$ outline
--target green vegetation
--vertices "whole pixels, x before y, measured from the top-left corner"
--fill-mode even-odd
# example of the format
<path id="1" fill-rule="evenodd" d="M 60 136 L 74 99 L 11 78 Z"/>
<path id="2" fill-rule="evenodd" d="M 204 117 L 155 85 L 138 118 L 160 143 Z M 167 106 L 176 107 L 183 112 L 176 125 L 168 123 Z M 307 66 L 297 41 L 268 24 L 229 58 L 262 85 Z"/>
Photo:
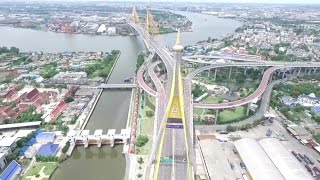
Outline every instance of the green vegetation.
<path id="1" fill-rule="evenodd" d="M 276 86 L 276 88 L 284 92 L 287 92 L 291 94 L 291 96 L 296 97 L 297 97 L 302 94 L 306 94 L 307 95 L 313 93 L 318 97 L 320 96 L 320 87 L 314 84 L 310 83 L 298 83 L 300 84 L 292 83 L 281 83 L 280 85 Z"/>
<path id="2" fill-rule="evenodd" d="M 87 74 L 89 78 L 100 77 L 107 78 L 110 72 L 120 53 L 120 51 L 116 50 L 112 50 L 110 54 L 106 58 L 95 61 L 94 63 L 88 64 L 85 66 L 84 70 Z"/>
<path id="3" fill-rule="evenodd" d="M 11 47 L 10 49 L 6 47 L 0 47 L 0 54 L 6 53 L 19 54 L 19 49 L 15 47 Z"/>
<path id="4" fill-rule="evenodd" d="M 38 156 L 37 154 L 36 159 L 36 161 L 39 162 L 58 162 L 59 160 L 59 158 L 54 156 Z"/>
<path id="5" fill-rule="evenodd" d="M 70 146 L 70 141 L 67 141 L 65 145 L 62 150 L 63 153 L 66 153 L 68 150 Z"/>
<path id="6" fill-rule="evenodd" d="M 240 107 L 235 107 L 234 109 L 230 109 L 224 110 L 219 113 L 218 122 L 218 123 L 222 124 L 229 123 L 233 121 L 237 121 L 241 120 L 246 117 L 246 108 L 242 106 L 238 106 Z"/>
<path id="7" fill-rule="evenodd" d="M 29 179 L 26 177 L 31 176 L 39 176 L 39 174 L 42 168 L 44 167 L 43 172 L 46 176 L 49 176 L 54 173 L 54 172 L 58 166 L 58 163 L 52 162 L 36 162 L 28 171 L 23 177 L 23 179 Z M 50 179 L 48 178 L 41 178 L 44 179 Z"/>
<path id="8" fill-rule="evenodd" d="M 17 66 L 15 65 L 27 64 L 31 62 L 32 62 L 30 58 L 29 60 L 27 56 L 23 56 L 19 58 L 19 59 L 12 62 L 12 65 L 14 65 Z"/>
<path id="9" fill-rule="evenodd" d="M 159 29 L 159 34 L 163 34 L 176 32 L 174 29 L 161 27 Z"/>
<path id="10" fill-rule="evenodd" d="M 57 63 L 49 63 L 51 64 L 47 64 L 43 66 L 41 72 L 40 70 L 40 75 L 44 78 L 48 79 L 51 78 L 56 75 L 59 71 L 57 69 Z"/>
<path id="11" fill-rule="evenodd" d="M 205 93 L 205 91 L 201 89 L 200 85 L 196 84 L 194 90 L 193 88 L 192 93 L 194 97 L 194 98 L 198 98 L 199 97 Z"/>
<path id="12" fill-rule="evenodd" d="M 320 143 L 320 134 L 318 133 L 319 134 L 314 134 L 313 137 L 316 141 L 318 143 Z"/>
<path id="13" fill-rule="evenodd" d="M 146 111 L 146 116 L 149 117 L 153 117 L 154 116 L 154 112 L 152 111 Z"/>
<path id="14" fill-rule="evenodd" d="M 144 135 L 139 135 L 137 138 L 136 146 L 139 147 L 141 147 L 145 145 L 149 140 L 148 136 Z"/>
<path id="15" fill-rule="evenodd" d="M 209 96 L 200 102 L 207 103 L 222 103 L 223 102 L 223 98 L 221 96 L 217 95 L 218 96 L 211 95 Z"/>
<path id="16" fill-rule="evenodd" d="M 26 137 L 23 137 L 16 142 L 17 143 L 17 147 L 12 153 L 7 155 L 6 158 L 7 162 L 11 162 L 11 161 L 16 159 L 18 157 L 18 153 L 19 153 L 23 146 L 25 146 L 30 139 L 33 138 L 35 133 L 33 132 L 29 133 Z"/>
<path id="17" fill-rule="evenodd" d="M 64 102 L 69 103 L 74 101 L 74 98 L 70 97 L 68 97 L 64 99 Z"/>
<path id="18" fill-rule="evenodd" d="M 30 107 L 26 110 L 27 111 L 21 113 L 17 120 L 13 121 L 12 121 L 8 119 L 4 120 L 5 124 L 19 123 L 28 122 L 40 121 L 44 120 L 42 118 L 42 114 L 39 114 L 34 112 L 35 108 L 32 106 Z"/>
<path id="19" fill-rule="evenodd" d="M 136 73 L 140 67 L 141 67 L 144 62 L 144 55 L 143 54 L 139 54 L 137 60 L 136 69 Z"/>

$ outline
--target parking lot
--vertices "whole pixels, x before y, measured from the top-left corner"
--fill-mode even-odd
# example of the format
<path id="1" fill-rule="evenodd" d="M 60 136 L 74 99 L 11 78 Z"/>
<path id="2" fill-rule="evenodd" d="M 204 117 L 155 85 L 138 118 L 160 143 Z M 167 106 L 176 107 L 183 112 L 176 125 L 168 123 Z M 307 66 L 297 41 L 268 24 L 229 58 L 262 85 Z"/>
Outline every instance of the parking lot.
<path id="1" fill-rule="evenodd" d="M 320 163 L 316 160 L 320 160 L 320 156 L 317 151 L 308 146 L 304 145 L 298 140 L 289 133 L 285 127 L 284 128 L 281 122 L 281 118 L 277 117 L 273 120 L 275 121 L 270 121 L 266 120 L 264 124 L 251 129 L 247 131 L 239 131 L 226 134 L 220 134 L 219 132 L 209 133 L 215 137 L 219 142 L 218 144 L 206 143 L 202 143 L 201 146 L 208 146 L 209 149 L 218 148 L 215 146 L 221 146 L 223 154 L 221 154 L 227 161 L 231 170 L 231 164 L 234 166 L 232 170 L 233 175 L 235 179 L 242 178 L 242 174 L 246 171 L 240 167 L 240 161 L 241 163 L 240 157 L 233 152 L 234 144 L 233 146 L 233 141 L 242 138 L 252 138 L 258 140 L 270 137 L 279 139 L 281 143 L 290 152 L 294 151 L 302 155 L 306 155 L 314 164 L 307 163 L 308 160 L 302 159 L 301 164 L 303 166 L 308 165 L 311 169 L 314 167 L 320 167 Z M 206 160 L 208 155 L 204 151 L 204 157 Z M 315 176 L 314 172 L 311 173 Z"/>

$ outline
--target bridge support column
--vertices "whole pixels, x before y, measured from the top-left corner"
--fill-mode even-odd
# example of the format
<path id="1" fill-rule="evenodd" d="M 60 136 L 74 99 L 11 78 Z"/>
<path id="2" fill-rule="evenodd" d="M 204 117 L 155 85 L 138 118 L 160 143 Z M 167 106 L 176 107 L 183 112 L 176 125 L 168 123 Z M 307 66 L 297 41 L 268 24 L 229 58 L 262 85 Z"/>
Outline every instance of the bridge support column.
<path id="1" fill-rule="evenodd" d="M 283 71 L 282 78 L 283 80 L 284 78 L 286 73 L 284 72 Z"/>
<path id="2" fill-rule="evenodd" d="M 232 67 L 230 67 L 229 76 L 228 75 L 228 80 L 230 80 L 232 71 Z"/>
<path id="3" fill-rule="evenodd" d="M 264 74 L 265 68 L 263 67 L 261 72 L 262 76 Z"/>
<path id="4" fill-rule="evenodd" d="M 309 72 L 308 73 L 309 76 L 312 72 L 313 68 L 310 68 Z"/>
<path id="5" fill-rule="evenodd" d="M 247 67 L 244 67 L 245 71 L 244 69 L 244 75 L 246 75 L 247 69 Z"/>
<path id="6" fill-rule="evenodd" d="M 305 68 L 304 74 L 305 73 L 306 75 L 308 68 Z"/>
<path id="7" fill-rule="evenodd" d="M 208 72 L 208 78 L 210 78 L 211 69 L 209 69 Z"/>
<path id="8" fill-rule="evenodd" d="M 251 103 L 248 103 L 246 112 L 246 116 L 249 116 L 250 109 Z"/>
<path id="9" fill-rule="evenodd" d="M 215 116 L 215 120 L 214 124 L 216 125 L 218 121 L 219 110 L 217 108 L 216 110 Z"/>
<path id="10" fill-rule="evenodd" d="M 216 81 L 216 77 L 218 68 L 215 68 L 214 77 L 215 82 Z"/>
<path id="11" fill-rule="evenodd" d="M 300 67 L 297 74 L 297 77 L 299 77 L 301 71 L 301 67 Z"/>
<path id="12" fill-rule="evenodd" d="M 316 74 L 317 68 L 314 68 L 314 69 L 313 73 Z"/>

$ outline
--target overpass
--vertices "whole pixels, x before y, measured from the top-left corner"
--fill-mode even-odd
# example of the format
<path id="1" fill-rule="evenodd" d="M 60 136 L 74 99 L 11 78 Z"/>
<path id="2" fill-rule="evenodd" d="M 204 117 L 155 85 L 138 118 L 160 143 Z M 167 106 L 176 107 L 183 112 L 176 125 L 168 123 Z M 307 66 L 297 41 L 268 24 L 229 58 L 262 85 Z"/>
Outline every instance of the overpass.
<path id="1" fill-rule="evenodd" d="M 137 85 L 135 84 L 124 83 L 122 84 L 105 84 L 103 83 L 97 86 L 81 86 L 81 88 L 96 89 L 111 89 L 109 90 L 116 89 L 131 89 L 136 88 Z"/>
<path id="2" fill-rule="evenodd" d="M 161 112 L 165 112 L 164 116 L 154 119 L 161 125 L 159 130 L 153 133 L 155 137 L 151 153 L 146 176 L 155 179 L 173 179 L 177 178 L 182 179 L 193 179 L 191 168 L 191 162 L 189 159 L 189 145 L 187 135 L 189 138 L 183 106 L 183 89 L 180 71 L 180 64 L 182 56 L 182 52 L 183 48 L 180 44 L 180 32 L 179 34 L 176 49 L 176 59 L 173 58 L 167 48 L 158 43 L 150 34 L 148 18 L 146 18 L 146 29 L 143 29 L 139 24 L 138 15 L 133 8 L 132 19 L 127 22 L 132 28 L 136 30 L 145 43 L 148 50 L 155 53 L 164 63 L 167 71 L 167 81 L 165 91 L 165 101 L 159 101 L 159 97 L 163 97 L 160 92 L 155 93 L 150 87 L 148 88 L 146 83 L 143 83 L 143 72 L 138 72 L 137 79 L 139 85 L 143 85 L 142 89 L 148 89 L 152 96 L 158 96 L 158 103 L 165 103 L 162 105 L 157 105 L 159 113 Z M 139 70 L 143 71 L 147 68 L 143 65 Z M 160 87 L 158 83 L 155 82 L 156 87 Z M 150 10 L 148 10 L 147 17 L 149 16 Z M 155 80 L 154 75 L 153 78 Z"/>

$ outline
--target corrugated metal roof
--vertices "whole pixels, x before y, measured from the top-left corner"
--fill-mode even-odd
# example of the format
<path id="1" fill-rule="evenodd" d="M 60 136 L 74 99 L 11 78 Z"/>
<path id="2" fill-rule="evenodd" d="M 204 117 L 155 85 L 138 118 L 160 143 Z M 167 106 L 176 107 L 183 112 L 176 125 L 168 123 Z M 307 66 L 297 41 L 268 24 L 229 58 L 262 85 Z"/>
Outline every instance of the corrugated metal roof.
<path id="1" fill-rule="evenodd" d="M 267 139 L 260 140 L 259 143 L 266 153 L 269 156 L 273 163 L 281 173 L 284 177 L 285 179 L 292 180 L 310 180 L 314 179 L 311 176 L 296 158 L 286 149 L 283 146 L 279 141 L 278 139 L 272 138 L 265 138 Z"/>
<path id="2" fill-rule="evenodd" d="M 268 156 L 263 149 L 256 140 L 247 138 L 246 138 L 238 140 L 234 143 L 237 150 L 238 150 L 239 154 L 244 162 L 251 176 L 254 180 L 284 180 L 284 178 Z"/>

